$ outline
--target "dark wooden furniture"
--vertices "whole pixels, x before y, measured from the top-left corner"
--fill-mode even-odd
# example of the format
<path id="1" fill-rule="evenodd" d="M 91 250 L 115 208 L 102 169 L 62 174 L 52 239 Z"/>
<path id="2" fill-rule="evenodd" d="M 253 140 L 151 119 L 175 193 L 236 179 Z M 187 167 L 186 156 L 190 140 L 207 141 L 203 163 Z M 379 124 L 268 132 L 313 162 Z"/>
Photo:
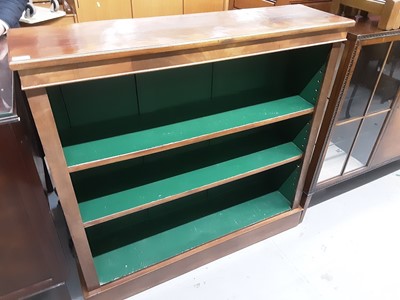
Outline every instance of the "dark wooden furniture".
<path id="1" fill-rule="evenodd" d="M 353 21 L 298 5 L 294 6 L 141 19 L 76 24 L 69 27 L 34 30 L 12 30 L 9 36 L 11 51 L 11 65 L 19 74 L 30 105 L 73 240 L 82 275 L 85 297 L 96 299 L 110 299 L 127 297 L 255 242 L 297 225 L 300 221 L 305 209 L 302 197 L 304 178 L 322 115 L 340 44 Z"/>
<path id="2" fill-rule="evenodd" d="M 242 9 L 247 8 L 266 7 L 286 5 L 295 4 L 300 4 L 317 9 L 328 12 L 332 11 L 331 10 L 332 0 L 230 0 L 230 9 Z"/>
<path id="3" fill-rule="evenodd" d="M 362 11 L 362 14 L 366 15 L 371 14 L 371 15 L 380 16 L 380 20 L 378 24 L 378 28 L 385 30 L 399 29 L 400 25 L 400 0 L 371 0 L 367 1 L 357 0 L 332 0 L 332 12 L 340 15 L 345 12 L 347 8 L 356 9 L 354 10 Z"/>
<path id="4" fill-rule="evenodd" d="M 318 138 L 315 152 L 322 154 L 313 156 L 310 169 L 311 176 L 307 180 L 306 189 L 310 194 L 336 184 L 353 178 L 371 170 L 399 159 L 400 155 L 399 107 L 400 107 L 399 93 L 400 81 L 400 30 L 384 31 L 377 29 L 378 20 L 362 19 L 356 26 L 350 30 L 339 69 Z"/>
<path id="5" fill-rule="evenodd" d="M 66 275 L 66 268 L 63 254 L 52 219 L 45 193 L 34 162 L 32 151 L 32 139 L 33 135 L 29 125 L 31 121 L 30 116 L 20 98 L 20 93 L 12 89 L 12 74 L 8 67 L 7 56 L 0 60 L 0 92 L 1 96 L 0 113 L 0 253 L 0 299 L 21 299 L 58 285 L 65 281 Z M 6 39 L 0 39 L 0 50 L 4 50 L 6 46 Z"/>

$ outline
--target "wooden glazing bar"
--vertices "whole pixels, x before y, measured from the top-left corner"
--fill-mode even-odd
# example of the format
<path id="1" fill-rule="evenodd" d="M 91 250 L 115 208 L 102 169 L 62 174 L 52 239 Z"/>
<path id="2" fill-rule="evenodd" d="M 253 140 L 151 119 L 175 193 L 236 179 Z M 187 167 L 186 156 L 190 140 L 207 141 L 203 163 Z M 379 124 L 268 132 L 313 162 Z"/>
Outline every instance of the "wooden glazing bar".
<path id="1" fill-rule="evenodd" d="M 354 117 L 349 119 L 343 120 L 336 123 L 336 126 L 339 126 L 351 123 L 356 121 L 360 121 L 361 119 L 375 116 L 382 114 L 388 113 L 388 112 L 392 110 L 390 108 L 388 109 L 383 110 L 368 114 L 368 115 L 358 117 Z"/>
<path id="2" fill-rule="evenodd" d="M 392 105 L 391 109 L 388 109 L 388 114 L 386 119 L 381 130 L 381 134 L 379 135 L 376 143 L 372 151 L 372 154 L 369 159 L 367 163 L 368 166 L 375 161 L 375 157 L 378 156 L 376 149 L 379 147 L 383 147 L 381 146 L 381 142 L 384 138 L 386 132 L 393 114 L 395 114 L 396 110 L 399 109 L 400 95 L 400 88 L 399 88 L 396 94 L 395 100 Z"/>
<path id="3" fill-rule="evenodd" d="M 365 115 L 368 111 L 370 107 L 377 88 L 381 77 L 384 70 L 384 67 L 389 56 L 393 43 L 392 41 L 388 49 L 383 62 L 378 76 L 375 83 L 371 94 L 366 107 L 363 114 L 364 118 L 362 118 L 357 130 L 356 133 L 355 137 L 352 143 L 347 156 L 343 165 L 340 175 L 343 175 L 346 169 L 348 162 L 349 161 L 356 144 L 362 128 L 365 120 Z"/>
<path id="4" fill-rule="evenodd" d="M 338 175 L 318 183 L 316 187 L 313 192 L 318 192 L 327 188 L 333 185 L 334 184 L 338 184 L 345 181 L 350 179 L 356 177 L 364 172 L 367 168 L 366 166 L 362 166 L 362 167 L 349 171 L 342 175 Z"/>
<path id="5" fill-rule="evenodd" d="M 383 62 L 379 73 L 372 91 L 370 98 L 369 97 L 367 106 L 364 111 L 363 115 L 366 115 L 371 105 L 377 89 L 381 78 L 387 61 L 392 49 L 393 43 L 392 41 L 389 46 Z"/>

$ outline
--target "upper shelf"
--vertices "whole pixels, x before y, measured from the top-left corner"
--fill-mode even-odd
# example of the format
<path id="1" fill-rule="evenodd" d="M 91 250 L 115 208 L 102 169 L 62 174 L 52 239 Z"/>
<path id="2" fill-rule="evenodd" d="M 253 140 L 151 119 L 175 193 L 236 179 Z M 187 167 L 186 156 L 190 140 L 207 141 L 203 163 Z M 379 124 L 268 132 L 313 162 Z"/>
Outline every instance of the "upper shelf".
<path id="1" fill-rule="evenodd" d="M 62 27 L 46 27 L 39 31 L 34 28 L 11 29 L 8 38 L 10 49 L 10 67 L 14 70 L 21 70 L 23 87 L 27 89 L 71 82 L 150 70 L 174 67 L 249 55 L 295 48 L 308 45 L 337 42 L 345 39 L 347 27 L 354 25 L 354 21 L 300 5 L 195 14 L 134 19 L 114 20 L 73 24 Z M 23 75 L 36 75 L 28 81 Z M 75 69 L 87 71 L 70 72 Z M 68 72 L 64 72 L 67 67 Z"/>
<path id="2" fill-rule="evenodd" d="M 150 129 L 69 146 L 63 148 L 69 172 L 73 172 L 100 166 L 141 156 L 179 147 L 214 138 L 258 127 L 296 117 L 309 114 L 313 112 L 313 106 L 308 102 L 299 96 L 290 97 L 225 112 Z"/>

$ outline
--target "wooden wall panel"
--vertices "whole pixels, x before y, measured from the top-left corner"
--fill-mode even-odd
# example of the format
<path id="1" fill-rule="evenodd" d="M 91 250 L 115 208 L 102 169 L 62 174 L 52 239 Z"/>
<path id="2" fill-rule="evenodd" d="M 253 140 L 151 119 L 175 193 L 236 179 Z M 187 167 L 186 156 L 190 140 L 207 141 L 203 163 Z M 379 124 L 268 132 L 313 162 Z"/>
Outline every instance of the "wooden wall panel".
<path id="1" fill-rule="evenodd" d="M 78 22 L 83 22 L 101 20 L 132 18 L 132 13 L 131 0 L 120 0 L 116 1 L 110 0 L 76 0 L 76 6 L 78 18 Z"/>
<path id="2" fill-rule="evenodd" d="M 174 15 L 183 14 L 183 0 L 167 0 L 169 1 L 161 0 L 132 0 L 132 14 L 134 18 L 148 17 L 159 16 Z"/>

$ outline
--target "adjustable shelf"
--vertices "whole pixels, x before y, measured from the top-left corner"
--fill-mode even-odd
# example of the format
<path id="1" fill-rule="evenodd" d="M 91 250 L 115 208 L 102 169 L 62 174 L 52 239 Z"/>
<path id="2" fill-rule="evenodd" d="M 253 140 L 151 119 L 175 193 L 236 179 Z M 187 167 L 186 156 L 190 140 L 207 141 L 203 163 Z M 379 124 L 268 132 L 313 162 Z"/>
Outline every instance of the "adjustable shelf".
<path id="1" fill-rule="evenodd" d="M 110 220 L 131 213 L 163 203 L 213 187 L 220 185 L 248 176 L 294 161 L 302 158 L 302 152 L 294 143 L 288 143 L 254 153 L 189 172 L 171 177 L 119 192 L 83 202 L 79 204 L 81 215 L 84 223 L 86 227 Z"/>
<path id="2" fill-rule="evenodd" d="M 294 96 L 282 99 L 229 111 L 173 124 L 127 134 L 64 147 L 63 148 L 69 171 L 73 172 L 133 158 L 190 144 L 205 140 L 250 129 L 295 117 L 313 113 L 314 106 L 305 100 L 300 96 Z"/>
<path id="3" fill-rule="evenodd" d="M 123 299 L 220 257 L 295 226 L 301 222 L 307 203 L 303 196 L 304 183 L 340 46 L 346 35 L 346 28 L 353 25 L 353 21 L 298 5 L 271 8 L 130 20 L 121 20 L 76 24 L 59 28 L 47 27 L 39 31 L 29 28 L 9 30 L 10 67 L 18 72 L 30 106 L 66 219 L 80 266 L 86 299 Z"/>

